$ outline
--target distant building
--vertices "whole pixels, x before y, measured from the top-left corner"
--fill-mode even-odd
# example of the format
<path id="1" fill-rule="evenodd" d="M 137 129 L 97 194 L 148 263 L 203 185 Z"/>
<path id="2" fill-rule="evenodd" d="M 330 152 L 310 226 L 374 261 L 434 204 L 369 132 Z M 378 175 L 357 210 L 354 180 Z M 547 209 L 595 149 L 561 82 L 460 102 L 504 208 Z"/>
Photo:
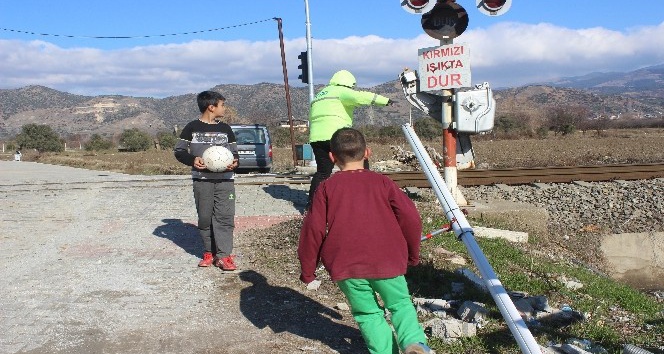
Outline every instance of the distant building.
<path id="1" fill-rule="evenodd" d="M 302 131 L 306 131 L 308 128 L 308 120 L 298 119 L 293 119 L 293 128 Z M 288 119 L 286 119 L 280 121 L 280 126 L 283 127 L 290 128 L 290 123 Z"/>

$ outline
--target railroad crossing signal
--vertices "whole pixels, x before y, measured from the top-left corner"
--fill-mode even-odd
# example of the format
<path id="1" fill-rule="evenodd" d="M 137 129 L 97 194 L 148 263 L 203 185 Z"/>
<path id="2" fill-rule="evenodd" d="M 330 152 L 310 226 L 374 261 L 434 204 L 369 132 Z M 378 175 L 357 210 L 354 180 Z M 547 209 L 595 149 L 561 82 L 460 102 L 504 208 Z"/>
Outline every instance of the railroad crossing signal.
<path id="1" fill-rule="evenodd" d="M 401 7 L 406 11 L 412 14 L 419 14 L 423 15 L 432 11 L 436 5 L 448 4 L 452 4 L 456 3 L 456 0 L 400 0 Z M 489 16 L 497 16 L 502 15 L 510 9 L 513 0 L 476 0 L 476 8 L 482 13 Z"/>
<path id="2" fill-rule="evenodd" d="M 301 74 L 297 77 L 304 83 L 309 83 L 308 66 L 308 53 L 306 50 L 305 52 L 301 52 L 299 56 L 298 54 L 298 59 L 300 59 L 301 64 L 297 66 L 299 67 L 297 68 L 301 70 Z"/>

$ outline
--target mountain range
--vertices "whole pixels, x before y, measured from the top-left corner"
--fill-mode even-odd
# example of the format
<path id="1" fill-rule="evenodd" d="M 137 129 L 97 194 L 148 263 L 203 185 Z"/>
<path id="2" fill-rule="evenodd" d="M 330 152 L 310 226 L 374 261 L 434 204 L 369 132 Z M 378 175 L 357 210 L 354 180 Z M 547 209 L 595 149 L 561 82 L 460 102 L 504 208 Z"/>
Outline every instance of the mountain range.
<path id="1" fill-rule="evenodd" d="M 21 131 L 22 126 L 29 123 L 46 124 L 63 137 L 77 135 L 85 137 L 95 133 L 110 137 L 118 135 L 125 129 L 136 128 L 152 134 L 162 131 L 171 131 L 176 127 L 180 127 L 199 116 L 195 101 L 197 93 L 191 93 L 163 98 L 153 98 L 110 95 L 96 96 L 76 95 L 41 86 L 29 86 L 17 89 L 0 89 L 0 139 L 10 139 Z M 555 81 L 495 90 L 494 94 L 497 104 L 497 116 L 508 115 L 517 111 L 540 111 L 550 107 L 585 106 L 595 115 L 618 116 L 625 114 L 640 118 L 661 117 L 664 113 L 664 63 L 629 72 L 590 73 L 582 76 L 563 78 Z M 275 126 L 288 118 L 288 107 L 284 84 L 260 83 L 253 85 L 224 84 L 210 88 L 222 93 L 227 98 L 227 119 L 234 123 L 257 123 Z M 399 82 L 395 80 L 369 88 L 362 88 L 388 97 L 397 103 L 392 107 L 365 107 L 357 109 L 355 115 L 356 124 L 388 125 L 401 124 L 425 116 L 420 112 L 412 108 L 404 97 Z M 306 120 L 308 115 L 308 87 L 289 87 L 291 113 L 294 119 Z"/>

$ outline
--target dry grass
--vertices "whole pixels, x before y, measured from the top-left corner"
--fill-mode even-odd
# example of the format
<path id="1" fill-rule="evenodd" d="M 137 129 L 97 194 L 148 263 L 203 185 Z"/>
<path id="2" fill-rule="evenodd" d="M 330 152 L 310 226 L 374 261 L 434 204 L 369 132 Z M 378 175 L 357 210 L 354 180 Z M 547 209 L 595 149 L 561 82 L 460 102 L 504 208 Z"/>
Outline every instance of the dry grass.
<path id="1" fill-rule="evenodd" d="M 607 131 L 598 137 L 594 132 L 585 134 L 579 133 L 569 136 L 551 136 L 545 139 L 493 140 L 488 136 L 476 136 L 472 138 L 476 165 L 481 168 L 535 167 L 631 163 L 651 163 L 664 161 L 664 150 L 659 148 L 664 140 L 664 129 L 644 129 L 640 130 L 627 130 Z M 91 169 L 136 174 L 188 174 L 190 169 L 176 161 L 171 150 L 151 150 L 144 152 L 120 152 L 114 151 L 92 152 L 77 150 L 71 150 L 61 153 L 47 153 L 41 154 L 24 150 L 22 158 L 26 161 L 33 161 Z M 274 147 L 274 172 L 281 173 L 292 171 L 294 167 L 293 154 L 290 147 Z M 373 152 L 372 162 L 394 159 L 390 146 L 398 145 L 409 151 L 410 147 L 403 138 L 390 144 L 368 143 Z M 442 154 L 442 139 L 423 142 Z M 4 154 L 0 158 L 8 160 L 13 159 L 13 154 Z"/>

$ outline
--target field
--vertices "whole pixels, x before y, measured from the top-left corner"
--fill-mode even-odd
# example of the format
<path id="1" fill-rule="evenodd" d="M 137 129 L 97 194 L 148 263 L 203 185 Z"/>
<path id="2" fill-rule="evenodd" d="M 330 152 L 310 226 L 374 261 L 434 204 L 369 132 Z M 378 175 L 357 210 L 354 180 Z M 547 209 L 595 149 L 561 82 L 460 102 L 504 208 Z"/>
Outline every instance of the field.
<path id="1" fill-rule="evenodd" d="M 664 129 L 644 129 L 642 130 L 627 130 L 605 131 L 599 137 L 595 132 L 579 133 L 567 136 L 550 136 L 544 139 L 493 140 L 488 136 L 477 136 L 472 138 L 477 168 L 497 168 L 583 165 L 664 162 L 664 151 L 661 147 L 664 137 Z M 190 169 L 175 160 L 170 150 L 151 150 L 144 152 L 121 152 L 113 151 L 89 152 L 82 150 L 69 150 L 59 154 L 48 153 L 40 154 L 33 151 L 23 151 L 23 160 L 63 165 L 98 170 L 103 170 L 133 174 L 187 174 Z M 294 164 L 291 146 L 273 147 L 274 163 L 273 173 L 287 173 L 293 171 Z M 373 152 L 372 163 L 395 159 L 391 146 L 399 146 L 406 150 L 411 150 L 404 138 L 389 144 L 368 142 Z M 442 139 L 424 142 L 428 146 L 434 148 L 438 153 L 442 153 Z M 13 158 L 12 154 L 6 153 L 1 158 L 8 160 Z"/>

